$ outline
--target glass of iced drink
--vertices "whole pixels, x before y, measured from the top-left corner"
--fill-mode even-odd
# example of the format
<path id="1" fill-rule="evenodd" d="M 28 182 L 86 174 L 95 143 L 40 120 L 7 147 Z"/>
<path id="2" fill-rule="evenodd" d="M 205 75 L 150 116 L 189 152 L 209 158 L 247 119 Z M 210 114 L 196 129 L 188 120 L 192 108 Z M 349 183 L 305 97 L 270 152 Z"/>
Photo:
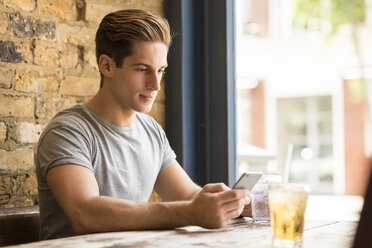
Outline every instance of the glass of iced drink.
<path id="1" fill-rule="evenodd" d="M 304 218 L 307 201 L 310 190 L 309 185 L 295 184 L 282 184 L 271 186 L 269 190 L 269 205 L 271 217 L 271 224 L 273 232 L 273 247 L 302 247 L 302 237 L 304 226 Z"/>
<path id="2" fill-rule="evenodd" d="M 263 175 L 259 181 L 254 187 L 252 190 L 252 218 L 254 223 L 265 224 L 269 224 L 270 222 L 270 213 L 268 199 L 268 193 L 270 185 L 279 184 L 281 181 L 281 176 L 279 175 Z"/>

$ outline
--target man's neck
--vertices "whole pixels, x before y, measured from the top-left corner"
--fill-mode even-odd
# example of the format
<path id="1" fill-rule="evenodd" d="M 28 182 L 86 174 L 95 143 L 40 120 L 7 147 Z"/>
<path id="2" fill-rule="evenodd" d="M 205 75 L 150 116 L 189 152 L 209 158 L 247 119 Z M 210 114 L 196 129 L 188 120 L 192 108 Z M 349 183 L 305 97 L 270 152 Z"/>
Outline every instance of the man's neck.
<path id="1" fill-rule="evenodd" d="M 117 103 L 113 101 L 112 97 L 105 97 L 102 87 L 95 96 L 86 102 L 86 105 L 99 115 L 108 121 L 116 125 L 121 126 L 130 126 L 133 121 L 135 115 L 135 111 L 131 110 L 123 110 Z"/>

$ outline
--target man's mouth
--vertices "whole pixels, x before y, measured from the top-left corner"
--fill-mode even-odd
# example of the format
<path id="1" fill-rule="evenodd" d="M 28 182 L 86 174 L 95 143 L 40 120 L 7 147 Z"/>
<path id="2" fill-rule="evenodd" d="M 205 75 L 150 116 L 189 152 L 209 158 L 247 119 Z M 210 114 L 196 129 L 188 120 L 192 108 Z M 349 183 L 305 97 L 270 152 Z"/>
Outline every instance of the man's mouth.
<path id="1" fill-rule="evenodd" d="M 139 95 L 143 100 L 148 101 L 153 101 L 155 97 L 155 95 L 149 94 L 150 95 L 145 94 L 141 94 Z"/>

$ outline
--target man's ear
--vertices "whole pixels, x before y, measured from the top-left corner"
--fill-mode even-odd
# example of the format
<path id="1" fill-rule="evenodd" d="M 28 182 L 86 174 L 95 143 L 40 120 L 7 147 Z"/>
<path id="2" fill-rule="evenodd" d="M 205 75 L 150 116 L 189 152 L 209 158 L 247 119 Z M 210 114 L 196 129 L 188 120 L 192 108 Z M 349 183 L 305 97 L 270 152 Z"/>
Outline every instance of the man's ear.
<path id="1" fill-rule="evenodd" d="M 98 66 L 100 71 L 105 77 L 110 78 L 112 77 L 113 67 L 114 66 L 114 62 L 112 58 L 105 54 L 103 54 L 99 57 Z"/>

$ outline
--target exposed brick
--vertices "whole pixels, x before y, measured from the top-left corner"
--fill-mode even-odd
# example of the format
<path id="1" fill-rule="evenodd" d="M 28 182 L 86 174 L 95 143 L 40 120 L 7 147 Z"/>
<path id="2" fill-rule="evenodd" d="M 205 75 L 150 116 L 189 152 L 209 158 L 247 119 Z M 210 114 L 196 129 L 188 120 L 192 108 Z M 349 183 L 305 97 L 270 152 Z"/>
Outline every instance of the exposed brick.
<path id="1" fill-rule="evenodd" d="M 13 151 L 7 151 L 0 149 L 0 171 L 12 172 L 27 171 L 33 169 L 34 165 L 33 159 L 34 157 L 34 153 L 33 149 L 17 149 Z"/>
<path id="2" fill-rule="evenodd" d="M 13 72 L 14 73 L 12 69 L 4 67 L 0 67 L 0 88 L 7 88 L 5 89 L 11 88 L 13 76 Z"/>
<path id="3" fill-rule="evenodd" d="M 12 186 L 11 179 L 10 177 L 2 176 L 0 178 L 0 204 L 3 205 L 8 203 L 9 202 Z"/>
<path id="4" fill-rule="evenodd" d="M 37 182 L 36 175 L 33 173 L 23 173 L 19 175 L 16 175 L 18 176 L 12 178 L 12 183 L 13 185 L 12 190 L 13 195 L 18 196 L 36 196 L 37 194 Z"/>
<path id="5" fill-rule="evenodd" d="M 4 2 L 5 6 L 18 9 L 25 11 L 31 12 L 32 11 L 35 9 L 35 0 L 4 0 Z"/>
<path id="6" fill-rule="evenodd" d="M 58 89 L 59 83 L 56 75 L 51 73 L 40 73 L 36 71 L 31 71 L 17 70 L 14 80 L 14 86 L 15 90 L 23 92 L 32 92 L 36 93 L 49 92 L 56 92 Z"/>
<path id="7" fill-rule="evenodd" d="M 9 40 L 5 41 L 0 41 L 0 60 L 4 61 L 5 62 L 11 62 L 16 63 L 24 61 L 24 62 L 29 63 L 32 61 L 32 55 L 30 47 L 30 45 L 26 43 L 15 44 L 14 42 Z"/>
<path id="8" fill-rule="evenodd" d="M 76 4 L 77 16 L 77 20 L 79 21 L 84 20 L 85 10 L 85 0 L 76 0 Z"/>
<path id="9" fill-rule="evenodd" d="M 25 92 L 31 92 L 35 90 L 37 90 L 38 86 L 37 79 L 39 77 L 39 73 L 36 71 L 31 71 L 17 70 L 16 73 L 14 82 L 15 84 L 15 90 Z"/>
<path id="10" fill-rule="evenodd" d="M 15 138 L 17 142 L 24 143 L 35 143 L 37 142 L 39 138 L 43 128 L 42 125 L 33 123 L 25 122 L 21 122 L 16 124 L 15 134 Z"/>
<path id="11" fill-rule="evenodd" d="M 22 172 L 15 175 L 2 175 L 0 178 L 0 204 L 5 207 L 22 207 L 34 205 L 37 200 L 37 183 L 36 176 L 34 172 Z"/>
<path id="12" fill-rule="evenodd" d="M 84 96 L 91 96 L 95 94 L 98 90 L 100 81 L 99 78 L 87 78 L 72 76 L 67 76 L 66 79 L 61 82 L 61 92 L 63 95 Z"/>
<path id="13" fill-rule="evenodd" d="M 18 50 L 17 52 L 18 48 L 13 41 L 5 40 L 0 40 L 0 60 L 6 62 L 18 63 L 22 61 L 23 61 L 23 57 L 21 53 Z"/>
<path id="14" fill-rule="evenodd" d="M 140 1 L 133 0 L 129 1 L 132 3 L 133 7 L 130 8 L 137 8 L 145 10 L 157 15 L 162 16 L 164 16 L 164 6 L 163 1 L 144 0 Z"/>
<path id="15" fill-rule="evenodd" d="M 6 13 L 0 13 L 0 34 L 2 34 L 6 33 L 8 25 L 8 18 Z"/>
<path id="16" fill-rule="evenodd" d="M 6 124 L 4 122 L 0 122 L 0 142 L 4 142 L 6 139 L 7 133 Z"/>
<path id="17" fill-rule="evenodd" d="M 38 6 L 42 13 L 53 15 L 65 20 L 72 20 L 76 19 L 76 7 L 73 1 L 69 0 L 40 0 Z"/>
<path id="18" fill-rule="evenodd" d="M 94 46 L 94 41 L 96 32 L 96 28 L 90 28 L 79 26 L 73 26 L 61 23 L 58 26 L 58 36 L 63 42 L 67 42 L 73 45 L 78 46 Z"/>
<path id="19" fill-rule="evenodd" d="M 27 63 L 31 63 L 32 61 L 32 57 L 33 57 L 30 47 L 30 45 L 25 43 L 20 43 L 18 46 L 18 47 L 17 51 L 20 52 L 23 58 L 23 61 Z"/>
<path id="20" fill-rule="evenodd" d="M 115 11 L 120 10 L 120 7 L 118 6 L 113 6 L 106 4 L 99 4 L 87 2 L 86 4 L 85 15 L 85 20 L 87 21 L 96 22 L 100 22 L 105 15 L 111 12 Z"/>
<path id="21" fill-rule="evenodd" d="M 5 193 L 7 194 L 0 195 L 0 205 L 4 206 L 8 206 L 7 205 L 9 202 L 10 195 L 9 193 Z"/>
<path id="22" fill-rule="evenodd" d="M 73 98 L 53 98 L 49 97 L 47 98 L 43 98 L 39 97 L 36 101 L 36 117 L 39 118 L 51 119 L 55 114 L 61 110 L 72 106 L 76 104 L 77 100 Z"/>
<path id="23" fill-rule="evenodd" d="M 38 65 L 49 67 L 54 67 L 56 66 L 59 55 L 59 53 L 57 49 L 48 47 L 37 46 L 34 50 L 34 63 Z"/>
<path id="24" fill-rule="evenodd" d="M 57 78 L 57 75 L 51 74 L 45 74 L 47 75 L 42 74 L 38 79 L 40 87 L 40 92 L 57 92 L 59 86 L 59 82 Z"/>
<path id="25" fill-rule="evenodd" d="M 123 9 L 134 8 L 142 9 L 153 13 L 162 16 L 164 15 L 163 5 L 161 1 L 145 0 L 140 1 L 127 1 L 118 5 L 110 5 L 102 3 L 98 3 L 86 2 L 85 16 L 84 20 L 92 22 L 100 22 L 105 15 L 111 12 Z"/>
<path id="26" fill-rule="evenodd" d="M 32 206 L 36 205 L 37 200 L 35 196 L 33 197 L 32 197 L 28 195 L 21 196 L 17 196 L 13 195 L 9 200 L 9 203 L 4 206 L 4 207 L 8 208 L 12 208 L 25 207 Z"/>
<path id="27" fill-rule="evenodd" d="M 34 105 L 33 101 L 31 97 L 18 96 L 0 95 L 0 116 L 4 116 L 23 117 L 27 118 L 35 116 L 34 115 Z"/>
<path id="28" fill-rule="evenodd" d="M 11 192 L 11 181 L 10 177 L 2 176 L 4 177 L 0 177 L 0 195 L 6 194 L 10 192 Z"/>
<path id="29" fill-rule="evenodd" d="M 66 69 L 70 69 L 75 68 L 78 63 L 78 51 L 76 50 L 70 50 L 61 54 L 61 57 L 59 61 L 58 62 L 58 66 L 63 68 Z"/>
<path id="30" fill-rule="evenodd" d="M 98 66 L 97 64 L 95 52 L 90 51 L 86 51 L 85 53 L 84 51 L 84 62 L 88 64 L 94 71 L 98 71 Z"/>
<path id="31" fill-rule="evenodd" d="M 55 39 L 56 27 L 55 23 L 51 22 L 44 22 L 39 19 L 35 19 L 31 17 L 24 17 L 19 14 L 10 14 L 9 17 L 10 21 L 10 25 L 12 33 L 17 36 L 23 38 L 40 38 Z"/>

